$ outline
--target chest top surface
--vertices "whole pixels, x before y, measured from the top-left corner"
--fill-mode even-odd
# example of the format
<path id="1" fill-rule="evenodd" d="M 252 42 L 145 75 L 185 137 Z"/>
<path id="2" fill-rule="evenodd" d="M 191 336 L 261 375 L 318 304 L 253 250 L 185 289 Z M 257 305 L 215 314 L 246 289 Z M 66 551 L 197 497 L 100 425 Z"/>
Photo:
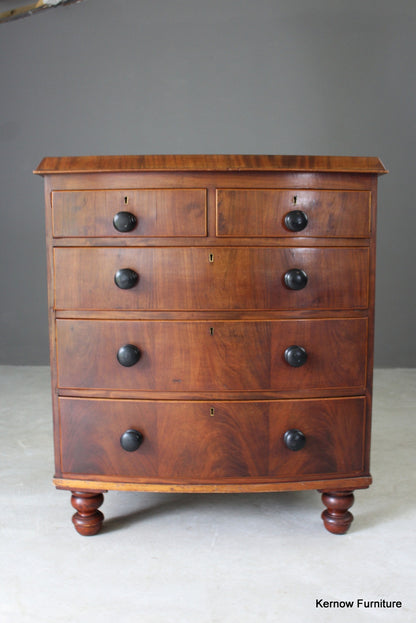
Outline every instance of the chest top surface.
<path id="1" fill-rule="evenodd" d="M 159 171 L 263 171 L 334 172 L 378 174 L 388 173 L 379 158 L 373 157 L 340 156 L 272 155 L 214 155 L 197 155 L 136 155 L 112 156 L 45 157 L 33 172 L 40 175 L 66 173 L 111 172 Z"/>

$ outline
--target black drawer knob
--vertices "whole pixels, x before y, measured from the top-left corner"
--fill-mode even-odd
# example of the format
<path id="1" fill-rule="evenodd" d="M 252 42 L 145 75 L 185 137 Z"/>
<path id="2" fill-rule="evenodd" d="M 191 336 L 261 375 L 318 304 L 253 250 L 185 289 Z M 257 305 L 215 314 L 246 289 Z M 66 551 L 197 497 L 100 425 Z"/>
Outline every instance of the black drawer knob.
<path id="1" fill-rule="evenodd" d="M 139 275 L 133 270 L 129 268 L 124 268 L 119 270 L 115 273 L 114 280 L 115 284 L 121 289 L 130 289 L 134 287 L 138 283 Z"/>
<path id="2" fill-rule="evenodd" d="M 284 435 L 284 442 L 286 446 L 289 450 L 296 451 L 301 450 L 305 446 L 306 440 L 305 435 L 300 431 L 296 429 L 291 429 L 286 431 Z"/>
<path id="3" fill-rule="evenodd" d="M 308 217 L 303 211 L 299 210 L 293 210 L 286 214 L 284 220 L 286 228 L 294 232 L 303 231 L 301 230 L 305 229 L 308 223 Z"/>
<path id="4" fill-rule="evenodd" d="M 120 347 L 117 353 L 118 362 L 122 365 L 126 367 L 130 367 L 136 364 L 140 360 L 141 354 L 140 349 L 136 346 L 131 344 L 127 344 Z"/>
<path id="5" fill-rule="evenodd" d="M 121 211 L 116 214 L 113 219 L 113 225 L 116 230 L 122 233 L 129 232 L 135 228 L 137 224 L 137 219 L 134 214 L 125 211 Z"/>
<path id="6" fill-rule="evenodd" d="M 288 347 L 285 351 L 284 356 L 285 360 L 290 366 L 295 367 L 299 367 L 305 364 L 307 359 L 307 352 L 302 346 L 293 345 Z"/>
<path id="7" fill-rule="evenodd" d="M 136 451 L 140 446 L 143 442 L 144 438 L 142 434 L 138 431 L 134 429 L 129 429 L 123 433 L 120 438 L 120 442 L 121 446 L 125 451 L 130 452 Z"/>
<path id="8" fill-rule="evenodd" d="M 287 288 L 293 290 L 299 290 L 303 289 L 307 285 L 308 279 L 306 272 L 301 269 L 293 268 L 286 272 L 284 276 L 284 281 Z"/>

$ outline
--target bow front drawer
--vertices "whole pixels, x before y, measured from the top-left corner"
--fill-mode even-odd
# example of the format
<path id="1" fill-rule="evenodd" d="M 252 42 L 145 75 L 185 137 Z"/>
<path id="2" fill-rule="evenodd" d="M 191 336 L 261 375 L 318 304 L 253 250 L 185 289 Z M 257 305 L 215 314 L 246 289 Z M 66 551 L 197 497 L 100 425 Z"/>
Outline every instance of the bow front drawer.
<path id="1" fill-rule="evenodd" d="M 185 236 L 198 237 L 207 236 L 206 189 L 161 189 L 70 191 L 53 191 L 52 196 L 52 229 L 54 237 L 176 237 Z"/>
<path id="2" fill-rule="evenodd" d="M 314 478 L 324 475 L 338 475 L 356 474 L 363 470 L 364 452 L 365 398 L 247 402 L 217 402 L 106 400 L 60 398 L 59 403 L 61 429 L 62 469 L 64 473 L 142 479 L 149 481 L 183 479 L 199 482 L 216 482 L 220 479 L 288 479 L 297 477 Z M 295 431 L 304 439 L 299 448 L 290 444 L 290 434 Z M 140 437 L 140 443 L 128 445 L 124 441 L 128 435 Z"/>
<path id="3" fill-rule="evenodd" d="M 55 309 L 63 310 L 228 310 L 366 309 L 368 305 L 369 275 L 369 248 L 278 248 L 274 247 L 202 248 L 191 247 L 139 248 L 62 248 L 54 248 L 55 278 Z"/>
<path id="4" fill-rule="evenodd" d="M 369 237 L 371 230 L 371 194 L 365 191 L 295 190 L 257 189 L 217 189 L 217 237 L 286 237 L 295 235 L 313 237 L 343 237 L 364 238 Z"/>
<path id="5" fill-rule="evenodd" d="M 57 334 L 58 385 L 62 388 L 84 388 L 172 392 L 213 391 L 270 391 L 323 388 L 364 388 L 366 378 L 366 356 L 367 320 L 363 318 L 350 319 L 254 321 L 127 321 L 57 319 Z"/>

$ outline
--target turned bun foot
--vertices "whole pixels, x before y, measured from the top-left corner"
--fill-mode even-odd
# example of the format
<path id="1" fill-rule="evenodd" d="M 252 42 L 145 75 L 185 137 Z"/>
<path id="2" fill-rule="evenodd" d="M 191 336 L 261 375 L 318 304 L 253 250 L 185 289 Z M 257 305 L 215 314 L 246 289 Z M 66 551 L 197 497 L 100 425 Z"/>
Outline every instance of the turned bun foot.
<path id="1" fill-rule="evenodd" d="M 72 521 L 78 533 L 84 536 L 91 536 L 97 534 L 101 527 L 104 519 L 104 516 L 98 509 L 104 501 L 104 497 L 102 493 L 92 492 L 72 492 L 71 503 L 77 512 L 72 516 Z"/>
<path id="2" fill-rule="evenodd" d="M 334 492 L 322 492 L 322 501 L 327 508 L 323 512 L 321 516 L 323 520 L 325 528 L 330 532 L 334 534 L 345 534 L 348 530 L 353 520 L 353 515 L 347 510 L 354 504 L 354 496 L 352 491 L 338 491 Z"/>

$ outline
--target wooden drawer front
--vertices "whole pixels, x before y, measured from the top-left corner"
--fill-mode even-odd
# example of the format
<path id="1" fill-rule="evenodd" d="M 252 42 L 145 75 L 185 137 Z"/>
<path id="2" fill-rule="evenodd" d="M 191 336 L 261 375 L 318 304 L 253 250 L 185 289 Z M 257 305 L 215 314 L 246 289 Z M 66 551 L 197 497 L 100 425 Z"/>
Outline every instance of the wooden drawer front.
<path id="1" fill-rule="evenodd" d="M 364 388 L 366 376 L 366 359 L 367 319 L 359 318 L 330 320 L 228 321 L 163 321 L 57 320 L 57 343 L 58 385 L 62 388 L 82 388 L 160 391 L 242 391 L 320 388 Z M 130 367 L 125 367 L 117 361 L 118 350 L 125 345 L 135 345 L 141 352 L 141 359 Z M 287 348 L 294 345 L 305 348 L 308 360 L 300 367 L 293 367 L 285 361 L 284 354 Z"/>
<path id="2" fill-rule="evenodd" d="M 53 234 L 56 237 L 132 237 L 207 236 L 206 189 L 150 189 L 148 190 L 109 190 L 87 191 L 53 191 L 52 196 Z M 136 216 L 137 224 L 133 231 L 121 233 L 113 226 L 113 219 L 116 213 L 126 211 Z"/>
<path id="3" fill-rule="evenodd" d="M 55 273 L 55 309 L 104 310 L 185 310 L 352 309 L 362 309 L 368 307 L 369 252 L 368 248 L 286 248 L 266 247 L 212 248 L 169 247 L 165 248 L 58 248 L 54 249 Z M 118 269 L 133 269 L 139 275 L 138 284 L 124 291 L 115 285 L 114 277 Z M 308 284 L 301 290 L 292 290 L 285 286 L 284 277 L 287 272 L 296 268 L 307 272 Z"/>
<path id="4" fill-rule="evenodd" d="M 308 236 L 315 237 L 366 237 L 370 235 L 371 221 L 370 217 L 371 195 L 368 191 L 297 190 L 247 189 L 217 189 L 217 236 L 233 237 L 237 236 L 262 237 Z M 305 213 L 308 219 L 306 227 L 302 231 L 292 232 L 285 224 L 285 216 L 293 210 L 299 210 Z"/>
<path id="5" fill-rule="evenodd" d="M 364 418 L 365 398 L 248 402 L 198 402 L 107 400 L 61 398 L 59 402 L 61 439 L 61 454 L 62 471 L 66 474 L 77 474 L 163 480 L 178 479 L 207 482 L 230 478 L 283 479 L 299 476 L 310 478 L 321 475 L 338 475 L 357 474 L 363 470 Z M 137 450 L 130 452 L 123 450 L 120 444 L 120 436 L 128 429 L 138 430 L 143 436 L 143 442 Z M 305 436 L 305 446 L 298 451 L 289 450 L 284 443 L 285 432 L 292 429 L 300 430 Z"/>

